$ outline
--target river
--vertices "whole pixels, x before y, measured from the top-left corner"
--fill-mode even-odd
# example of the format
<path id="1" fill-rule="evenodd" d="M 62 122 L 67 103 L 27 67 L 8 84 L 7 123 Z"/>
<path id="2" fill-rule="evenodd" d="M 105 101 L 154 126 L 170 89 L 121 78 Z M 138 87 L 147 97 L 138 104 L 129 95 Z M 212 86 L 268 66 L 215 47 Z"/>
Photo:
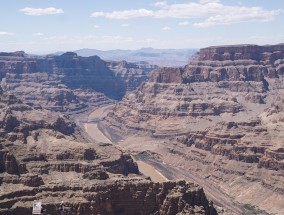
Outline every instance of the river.
<path id="1" fill-rule="evenodd" d="M 206 194 L 208 196 L 218 205 L 228 209 L 236 214 L 243 214 L 242 208 L 237 203 L 233 202 L 231 198 L 214 185 L 210 183 L 204 179 L 197 176 L 189 172 L 183 171 L 175 167 L 173 167 L 163 163 L 163 164 L 153 160 L 151 160 L 147 163 L 143 161 L 139 160 L 135 160 L 138 166 L 140 172 L 144 175 L 151 178 L 153 182 L 164 182 L 169 180 L 165 175 L 171 175 L 174 179 L 180 178 L 184 178 L 188 180 L 193 181 L 203 187 Z M 108 137 L 103 134 L 98 127 L 98 124 L 103 117 L 106 116 L 109 110 L 114 105 L 109 105 L 107 106 L 101 107 L 89 114 L 87 119 L 84 123 L 84 127 L 89 136 L 94 140 L 98 142 L 102 142 L 114 144 L 116 147 L 120 148 L 119 145 L 113 143 Z M 165 173 L 164 176 L 161 171 Z"/>
<path id="2" fill-rule="evenodd" d="M 107 143 L 111 143 L 113 144 L 111 140 L 107 137 L 101 131 L 98 127 L 98 124 L 101 119 L 107 114 L 109 110 L 114 105 L 109 105 L 97 109 L 91 113 L 89 115 L 84 125 L 85 130 L 88 134 L 94 141 Z M 135 160 L 138 166 L 140 172 L 147 177 L 150 177 L 153 182 L 164 182 L 169 180 L 152 166 L 140 160 Z M 116 143 L 115 146 L 119 148 L 119 147 Z"/>

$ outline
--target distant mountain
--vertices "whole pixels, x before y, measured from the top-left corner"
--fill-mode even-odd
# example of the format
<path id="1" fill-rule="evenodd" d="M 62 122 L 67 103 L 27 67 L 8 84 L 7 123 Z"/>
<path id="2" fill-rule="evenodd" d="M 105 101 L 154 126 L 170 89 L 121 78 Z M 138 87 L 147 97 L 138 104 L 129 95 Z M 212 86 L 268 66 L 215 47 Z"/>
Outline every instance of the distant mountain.
<path id="1" fill-rule="evenodd" d="M 82 49 L 74 51 L 76 53 L 80 56 L 87 57 L 91 56 L 96 55 L 104 60 L 119 61 L 124 60 L 130 62 L 135 62 L 144 61 L 148 62 L 153 65 L 164 66 L 183 66 L 187 64 L 189 58 L 193 55 L 197 53 L 198 49 L 161 49 L 147 48 L 143 48 L 138 50 L 119 50 L 121 49 L 105 51 L 93 49 Z M 55 53 L 58 54 L 60 53 Z"/>

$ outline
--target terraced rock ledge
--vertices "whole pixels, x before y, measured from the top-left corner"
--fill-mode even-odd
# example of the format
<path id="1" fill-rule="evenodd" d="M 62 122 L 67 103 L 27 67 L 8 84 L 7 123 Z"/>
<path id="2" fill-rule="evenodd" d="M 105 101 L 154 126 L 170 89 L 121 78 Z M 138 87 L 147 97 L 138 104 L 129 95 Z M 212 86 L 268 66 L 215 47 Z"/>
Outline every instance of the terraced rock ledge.
<path id="1" fill-rule="evenodd" d="M 212 203 L 208 200 L 200 186 L 186 181 L 174 181 L 162 183 L 154 183 L 140 174 L 136 164 L 128 153 L 124 152 L 111 144 L 92 141 L 85 135 L 84 131 L 68 118 L 68 116 L 39 107 L 35 107 L 25 103 L 12 94 L 0 89 L 0 187 L 0 215 L 24 215 L 32 213 L 32 204 L 34 200 L 40 200 L 44 206 L 45 214 L 53 215 L 59 213 L 59 205 L 61 201 L 65 202 L 66 210 L 64 214 L 68 215 L 95 214 L 165 214 L 205 214 L 212 215 L 217 213 Z"/>
<path id="2" fill-rule="evenodd" d="M 199 54 L 192 58 L 187 66 L 180 68 L 159 68 L 152 72 L 149 81 L 144 83 L 136 90 L 130 93 L 112 109 L 100 124 L 100 127 L 105 129 L 109 137 L 118 140 L 120 135 L 120 146 L 130 151 L 139 152 L 149 151 L 156 155 L 155 162 L 176 168 L 184 172 L 183 176 L 188 179 L 190 175 L 201 180 L 203 184 L 212 184 L 239 203 L 255 205 L 271 213 L 284 214 L 284 189 L 284 159 L 283 155 L 284 145 L 284 123 L 283 119 L 284 111 L 283 107 L 284 99 L 284 44 L 270 46 L 242 45 L 209 47 L 200 50 Z M 218 201 L 218 197 L 214 199 Z"/>

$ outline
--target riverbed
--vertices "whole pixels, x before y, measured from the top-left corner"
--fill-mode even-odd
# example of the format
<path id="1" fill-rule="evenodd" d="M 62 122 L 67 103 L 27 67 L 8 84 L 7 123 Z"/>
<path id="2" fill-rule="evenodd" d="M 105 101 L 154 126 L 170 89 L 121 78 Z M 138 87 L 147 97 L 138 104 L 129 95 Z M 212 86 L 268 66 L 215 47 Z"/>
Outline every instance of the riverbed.
<path id="1" fill-rule="evenodd" d="M 90 113 L 84 125 L 85 130 L 90 137 L 95 141 L 98 142 L 109 143 L 113 144 L 111 140 L 107 137 L 101 131 L 98 127 L 98 124 L 103 117 L 107 115 L 109 109 L 113 107 L 113 105 L 108 105 L 110 106 L 105 106 L 97 109 Z M 136 160 L 136 162 L 138 166 L 140 172 L 147 177 L 150 177 L 153 182 L 164 182 L 169 180 L 152 166 L 140 160 Z M 115 146 L 119 148 L 119 145 L 115 144 Z"/>

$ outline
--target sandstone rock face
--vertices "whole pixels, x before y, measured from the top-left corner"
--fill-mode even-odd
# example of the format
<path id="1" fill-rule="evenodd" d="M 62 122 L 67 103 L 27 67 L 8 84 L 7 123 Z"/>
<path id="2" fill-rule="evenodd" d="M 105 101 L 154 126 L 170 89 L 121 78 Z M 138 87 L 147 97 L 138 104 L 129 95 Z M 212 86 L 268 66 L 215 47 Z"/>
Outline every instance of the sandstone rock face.
<path id="1" fill-rule="evenodd" d="M 284 44 L 280 44 L 278 45 L 269 45 L 265 46 L 249 45 L 242 45 L 215 47 L 204 48 L 200 50 L 199 59 L 199 60 L 203 61 L 207 61 L 207 60 L 211 61 L 238 60 L 250 60 L 263 61 L 270 60 L 275 61 L 275 60 L 283 58 L 283 56 Z"/>
<path id="2" fill-rule="evenodd" d="M 151 74 L 150 82 L 165 83 L 182 83 L 182 70 L 179 68 L 168 68 L 164 67 L 166 68 L 160 68 L 156 70 L 155 71 L 155 72 Z"/>
<path id="3" fill-rule="evenodd" d="M 217 185 L 238 202 L 258 205 L 268 211 L 283 214 L 284 187 L 283 172 L 284 174 L 283 143 L 284 137 L 283 116 L 284 112 L 283 105 L 283 86 L 284 48 L 282 44 L 273 46 L 260 46 L 248 45 L 217 47 L 212 47 L 201 49 L 199 54 L 192 59 L 188 65 L 182 68 L 160 68 L 154 71 L 151 75 L 150 81 L 143 84 L 135 91 L 130 93 L 120 102 L 113 109 L 104 120 L 101 127 L 108 127 L 124 138 L 123 146 L 130 150 L 142 151 L 149 150 L 159 155 L 164 163 L 196 174 L 204 180 Z M 141 140 L 143 144 L 134 144 Z M 137 136 L 137 140 L 133 137 L 133 133 Z M 146 135 L 152 137 L 142 139 Z"/>
<path id="4" fill-rule="evenodd" d="M 96 56 L 88 57 L 79 57 L 76 53 L 68 52 L 59 56 L 33 57 L 29 56 L 23 52 L 16 52 L 14 53 L 0 53 L 0 77 L 2 81 L 1 85 L 5 91 L 9 91 L 19 97 L 27 103 L 42 107 L 49 110 L 61 112 L 79 112 L 86 111 L 86 108 L 111 103 L 111 99 L 121 99 L 127 91 L 136 89 L 142 82 L 148 79 L 150 71 L 157 67 L 142 62 L 137 64 L 124 62 L 105 62 Z"/>

